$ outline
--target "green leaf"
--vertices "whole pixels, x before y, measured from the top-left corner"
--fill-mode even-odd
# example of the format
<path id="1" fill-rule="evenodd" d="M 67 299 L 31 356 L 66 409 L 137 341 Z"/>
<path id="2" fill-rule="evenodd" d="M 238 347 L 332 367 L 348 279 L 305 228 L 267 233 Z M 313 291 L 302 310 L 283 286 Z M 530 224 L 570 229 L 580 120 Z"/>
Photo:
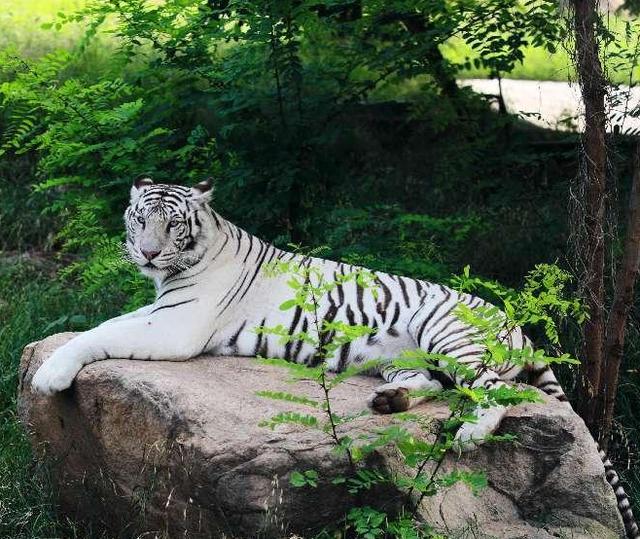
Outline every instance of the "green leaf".
<path id="1" fill-rule="evenodd" d="M 306 365 L 290 362 L 280 358 L 264 358 L 260 356 L 257 356 L 257 361 L 264 365 L 280 367 L 288 370 L 291 377 L 295 380 L 312 380 L 317 381 L 320 377 L 323 371 L 322 366 L 314 367 L 307 367 Z"/>
<path id="2" fill-rule="evenodd" d="M 314 488 L 318 486 L 318 473 L 314 470 L 308 470 L 303 472 L 295 471 L 291 472 L 289 479 L 291 485 L 298 488 L 306 486 L 309 486 Z"/>
<path id="3" fill-rule="evenodd" d="M 329 381 L 329 387 L 332 388 L 340 384 L 350 378 L 357 375 L 369 373 L 380 367 L 380 360 L 371 360 L 358 365 L 351 365 L 341 372 L 332 377 Z"/>
<path id="4" fill-rule="evenodd" d="M 266 420 L 260 422 L 258 426 L 267 427 L 273 430 L 279 425 L 288 424 L 296 424 L 311 428 L 319 428 L 319 424 L 318 419 L 314 416 L 292 412 L 282 412 Z"/>
<path id="5" fill-rule="evenodd" d="M 297 305 L 296 299 L 295 301 L 293 298 L 282 303 L 279 307 L 280 310 L 284 311 L 289 310 Z"/>
<path id="6" fill-rule="evenodd" d="M 304 396 L 296 395 L 291 393 L 283 392 L 272 391 L 262 390 L 255 393 L 257 396 L 278 400 L 296 403 L 316 408 L 320 407 L 320 403 L 317 401 Z"/>
<path id="7" fill-rule="evenodd" d="M 487 487 L 488 483 L 486 475 L 482 472 L 459 470 L 454 470 L 439 477 L 437 480 L 438 485 L 442 487 L 449 487 L 458 482 L 463 482 L 470 488 L 473 494 L 477 496 L 480 492 L 482 490 Z"/>

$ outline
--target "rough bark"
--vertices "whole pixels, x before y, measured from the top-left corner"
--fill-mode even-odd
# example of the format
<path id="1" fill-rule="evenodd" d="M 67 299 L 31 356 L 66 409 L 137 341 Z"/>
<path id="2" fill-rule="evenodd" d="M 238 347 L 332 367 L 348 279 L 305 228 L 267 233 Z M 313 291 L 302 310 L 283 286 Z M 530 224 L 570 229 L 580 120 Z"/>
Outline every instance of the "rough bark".
<path id="1" fill-rule="evenodd" d="M 584 259 L 584 286 L 590 317 L 584 328 L 584 344 L 582 370 L 578 399 L 578 410 L 592 432 L 597 435 L 597 393 L 600 387 L 605 335 L 605 314 L 604 267 L 605 263 L 604 240 L 606 154 L 605 133 L 606 118 L 605 109 L 605 95 L 606 83 L 598 53 L 599 49 L 596 34 L 597 2 L 585 0 L 573 0 L 576 62 L 585 110 L 585 130 L 582 140 L 583 145 L 585 206 L 584 213 L 584 242 L 582 246 Z"/>
<path id="2" fill-rule="evenodd" d="M 617 273 L 613 304 L 606 331 L 605 363 L 601 378 L 598 406 L 599 429 L 601 440 L 601 445 L 605 450 L 611 432 L 615 402 L 618 386 L 619 371 L 622 360 L 625 340 L 625 332 L 628 316 L 633 303 L 635 285 L 640 265 L 640 142 L 634 153 L 634 168 L 628 215 L 628 220 L 622 260 Z"/>

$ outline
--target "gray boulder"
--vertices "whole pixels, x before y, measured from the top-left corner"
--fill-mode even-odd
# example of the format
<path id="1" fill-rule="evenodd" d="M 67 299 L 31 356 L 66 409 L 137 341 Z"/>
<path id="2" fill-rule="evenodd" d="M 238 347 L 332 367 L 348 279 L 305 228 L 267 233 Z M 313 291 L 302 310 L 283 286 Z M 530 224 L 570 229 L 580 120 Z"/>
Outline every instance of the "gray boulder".
<path id="1" fill-rule="evenodd" d="M 259 426 L 260 422 L 282 411 L 309 411 L 299 405 L 262 398 L 254 393 L 259 390 L 288 391 L 317 397 L 320 393 L 313 383 L 302 381 L 291 384 L 283 369 L 266 366 L 247 358 L 202 357 L 186 362 L 103 361 L 83 368 L 71 389 L 50 398 L 32 394 L 29 383 L 39 364 L 73 335 L 67 332 L 27 346 L 22 357 L 18 411 L 38 453 L 49 461 L 58 487 L 61 511 L 110 530 L 119 537 L 131 537 L 246 538 L 312 537 L 315 530 L 337 523 L 354 501 L 342 486 L 332 484 L 330 478 L 347 470 L 345 460 L 335 454 L 325 433 L 287 424 L 272 430 Z M 594 443 L 580 418 L 554 401 L 513 407 L 500 429 L 517 435 L 520 443 L 485 446 L 472 453 L 446 459 L 443 469 L 485 470 L 490 485 L 476 497 L 461 483 L 421 503 L 420 516 L 451 537 L 543 538 L 560 537 L 605 539 L 624 537 L 622 525 Z M 339 413 L 356 413 L 364 410 L 366 397 L 379 380 L 357 376 L 335 389 L 334 406 Z M 393 487 L 380 488 L 362 501 L 393 512 L 402 497 Z M 389 425 L 393 416 L 365 416 L 347 425 L 351 436 Z M 406 472 L 404 462 L 392 448 L 373 455 L 371 462 L 390 472 Z M 288 480 L 292 470 L 317 470 L 321 478 L 318 488 L 293 488 Z M 423 403 L 414 411 L 436 421 L 447 413 L 440 403 Z"/>

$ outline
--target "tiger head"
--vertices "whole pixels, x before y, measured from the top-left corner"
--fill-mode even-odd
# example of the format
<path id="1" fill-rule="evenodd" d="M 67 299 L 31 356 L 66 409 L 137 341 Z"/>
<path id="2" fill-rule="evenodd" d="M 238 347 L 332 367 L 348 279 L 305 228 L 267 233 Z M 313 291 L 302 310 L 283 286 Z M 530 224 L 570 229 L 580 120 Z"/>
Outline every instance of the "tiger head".
<path id="1" fill-rule="evenodd" d="M 207 239 L 210 233 L 206 226 L 210 223 L 211 209 L 207 206 L 211 196 L 211 181 L 207 180 L 190 188 L 177 185 L 155 184 L 149 177 L 139 177 L 132 186 L 129 205 L 124 214 L 127 236 L 126 247 L 130 257 L 147 276 L 156 277 L 166 273 L 174 274 L 193 266 L 201 260 L 208 247 Z"/>

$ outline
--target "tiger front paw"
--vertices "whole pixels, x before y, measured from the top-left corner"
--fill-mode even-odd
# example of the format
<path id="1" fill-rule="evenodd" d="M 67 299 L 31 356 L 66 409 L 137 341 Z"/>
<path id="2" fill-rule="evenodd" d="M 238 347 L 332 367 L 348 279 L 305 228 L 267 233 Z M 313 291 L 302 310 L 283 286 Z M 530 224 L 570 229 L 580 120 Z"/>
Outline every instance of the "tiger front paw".
<path id="1" fill-rule="evenodd" d="M 373 412 L 381 414 L 386 414 L 405 411 L 410 407 L 410 402 L 409 389 L 397 385 L 393 383 L 389 383 L 377 387 L 368 399 L 368 406 Z"/>
<path id="2" fill-rule="evenodd" d="M 463 452 L 473 451 L 474 450 L 484 443 L 484 438 L 491 432 L 484 427 L 484 426 L 473 423 L 465 423 L 457 430 L 455 437 L 455 444 L 458 449 Z"/>
<path id="3" fill-rule="evenodd" d="M 456 433 L 455 438 L 455 442 L 457 446 L 461 451 L 465 452 L 474 450 L 485 442 L 486 437 L 494 433 L 498 427 L 505 413 L 505 408 L 501 406 L 484 409 L 480 409 L 476 411 L 476 422 L 466 422 L 462 424 Z"/>
<path id="4" fill-rule="evenodd" d="M 82 363 L 75 360 L 71 359 L 63 353 L 59 355 L 56 351 L 52 356 L 45 361 L 37 370 L 31 382 L 31 387 L 34 392 L 44 395 L 50 395 L 61 391 L 70 387 L 75 377 L 82 367 Z"/>

